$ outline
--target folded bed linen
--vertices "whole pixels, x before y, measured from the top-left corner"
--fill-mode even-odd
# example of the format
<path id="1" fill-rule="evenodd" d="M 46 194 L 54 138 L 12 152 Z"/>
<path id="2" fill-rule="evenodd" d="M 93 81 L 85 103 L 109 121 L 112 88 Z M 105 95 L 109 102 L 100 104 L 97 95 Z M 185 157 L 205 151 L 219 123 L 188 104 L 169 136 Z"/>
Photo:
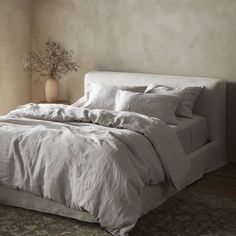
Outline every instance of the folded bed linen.
<path id="1" fill-rule="evenodd" d="M 114 235 L 126 235 L 133 228 L 141 214 L 141 199 L 140 194 L 145 185 L 158 184 L 167 179 L 175 188 L 180 189 L 185 186 L 185 178 L 189 170 L 190 166 L 178 139 L 174 131 L 161 120 L 130 112 L 115 112 L 100 110 L 92 110 L 61 105 L 29 104 L 12 111 L 6 117 L 0 117 L 0 185 L 31 193 L 40 197 L 58 202 L 68 207 L 88 212 L 106 229 Z"/>

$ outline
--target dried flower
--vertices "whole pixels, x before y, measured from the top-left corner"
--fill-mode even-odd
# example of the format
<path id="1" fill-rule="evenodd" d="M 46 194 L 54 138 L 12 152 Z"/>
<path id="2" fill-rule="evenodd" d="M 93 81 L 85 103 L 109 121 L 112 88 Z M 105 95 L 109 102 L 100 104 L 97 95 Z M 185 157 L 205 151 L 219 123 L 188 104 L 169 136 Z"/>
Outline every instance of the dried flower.
<path id="1" fill-rule="evenodd" d="M 35 50 L 29 53 L 29 57 L 23 60 L 23 65 L 25 70 L 29 70 L 34 72 L 38 72 L 42 75 L 45 76 L 51 76 L 51 77 L 56 79 L 60 79 L 66 74 L 73 71 L 77 72 L 79 68 L 78 64 L 72 61 L 72 59 L 73 51 L 64 49 L 64 48 L 60 43 L 48 41 L 50 42 L 45 42 L 46 48 L 44 53 Z"/>

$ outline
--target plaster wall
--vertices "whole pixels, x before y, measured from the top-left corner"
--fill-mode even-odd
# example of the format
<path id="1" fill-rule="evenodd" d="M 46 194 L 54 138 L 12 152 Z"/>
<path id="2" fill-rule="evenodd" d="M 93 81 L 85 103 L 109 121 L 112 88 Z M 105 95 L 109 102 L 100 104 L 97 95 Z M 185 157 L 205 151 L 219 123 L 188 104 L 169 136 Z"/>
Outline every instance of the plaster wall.
<path id="1" fill-rule="evenodd" d="M 0 115 L 5 114 L 19 105 L 24 104 L 30 101 L 31 97 L 31 81 L 28 74 L 24 71 L 23 73 L 22 60 L 26 55 L 30 48 L 30 28 L 31 6 L 31 0 L 0 0 Z"/>

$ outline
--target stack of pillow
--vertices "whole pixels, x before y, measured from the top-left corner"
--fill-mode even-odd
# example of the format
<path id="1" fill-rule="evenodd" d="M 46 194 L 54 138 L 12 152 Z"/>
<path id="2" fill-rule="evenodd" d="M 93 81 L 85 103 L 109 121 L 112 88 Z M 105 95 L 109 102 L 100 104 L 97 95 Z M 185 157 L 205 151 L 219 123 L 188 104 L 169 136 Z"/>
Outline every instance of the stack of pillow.
<path id="1" fill-rule="evenodd" d="M 72 105 L 75 106 L 82 106 L 89 109 L 99 109 L 121 111 L 127 111 L 140 113 L 149 116 L 158 118 L 166 122 L 166 123 L 175 125 L 178 124 L 177 116 L 192 118 L 192 111 L 194 104 L 196 101 L 203 88 L 191 86 L 192 87 L 173 88 L 162 85 L 152 84 L 148 86 L 115 86 L 96 83 L 88 85 L 87 93 L 84 97 Z"/>

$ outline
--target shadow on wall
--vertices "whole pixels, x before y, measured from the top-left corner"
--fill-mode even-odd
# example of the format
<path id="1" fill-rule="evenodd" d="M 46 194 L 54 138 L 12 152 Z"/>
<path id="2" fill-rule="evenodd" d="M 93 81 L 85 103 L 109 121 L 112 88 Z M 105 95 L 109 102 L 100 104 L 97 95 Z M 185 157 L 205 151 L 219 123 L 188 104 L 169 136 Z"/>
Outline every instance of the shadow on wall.
<path id="1" fill-rule="evenodd" d="M 236 149 L 236 104 L 236 83 L 234 82 L 227 82 L 227 112 L 226 122 L 227 128 L 226 128 L 227 148 L 227 152 L 229 160 L 233 160 L 235 163 Z"/>

